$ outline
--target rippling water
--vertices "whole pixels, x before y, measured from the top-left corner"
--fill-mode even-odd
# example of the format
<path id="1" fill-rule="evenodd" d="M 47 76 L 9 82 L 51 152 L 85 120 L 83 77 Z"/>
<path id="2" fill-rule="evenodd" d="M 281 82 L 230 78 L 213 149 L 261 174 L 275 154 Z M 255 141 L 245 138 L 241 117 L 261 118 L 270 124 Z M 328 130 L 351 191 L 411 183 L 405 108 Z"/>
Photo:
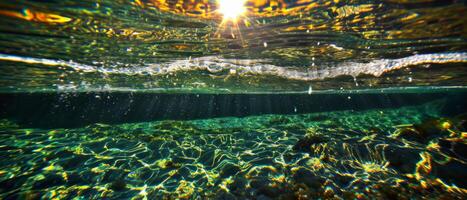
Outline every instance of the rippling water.
<path id="1" fill-rule="evenodd" d="M 278 0 L 246 1 L 247 12 L 235 22 L 222 20 L 216 1 L 178 1 L 138 0 L 129 1 L 5 1 L 1 3 L 0 39 L 1 89 L 5 91 L 68 90 L 108 89 L 167 90 L 209 92 L 296 92 L 312 90 L 360 89 L 417 86 L 464 86 L 466 81 L 463 67 L 467 61 L 466 48 L 465 1 L 459 1 L 350 1 L 284 1 Z"/>
<path id="2" fill-rule="evenodd" d="M 245 12 L 235 20 L 223 18 L 217 0 L 2 0 L 0 4 L 0 199 L 354 199 L 466 199 L 467 95 L 467 9 L 465 0 L 388 0 L 374 1 L 352 0 L 244 0 Z"/>

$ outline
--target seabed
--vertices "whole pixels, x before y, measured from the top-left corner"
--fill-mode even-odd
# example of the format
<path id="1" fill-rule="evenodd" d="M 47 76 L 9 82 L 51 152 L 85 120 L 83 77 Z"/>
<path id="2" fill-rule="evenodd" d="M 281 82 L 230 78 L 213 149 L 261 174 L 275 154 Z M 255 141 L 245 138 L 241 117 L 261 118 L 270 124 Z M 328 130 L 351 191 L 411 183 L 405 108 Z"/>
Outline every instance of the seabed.
<path id="1" fill-rule="evenodd" d="M 243 117 L 228 117 L 193 120 L 166 120 L 134 123 L 110 124 L 97 123 L 79 128 L 38 129 L 24 128 L 7 119 L 0 120 L 0 155 L 3 161 L 0 165 L 0 191 L 2 199 L 34 199 L 38 198 L 81 199 L 99 198 L 122 199 L 407 199 L 418 198 L 441 199 L 461 199 L 466 196 L 465 181 L 466 114 L 450 118 L 441 118 L 440 109 L 444 102 L 440 100 L 421 105 L 359 111 L 337 111 L 316 113 L 281 115 L 277 114 Z"/>

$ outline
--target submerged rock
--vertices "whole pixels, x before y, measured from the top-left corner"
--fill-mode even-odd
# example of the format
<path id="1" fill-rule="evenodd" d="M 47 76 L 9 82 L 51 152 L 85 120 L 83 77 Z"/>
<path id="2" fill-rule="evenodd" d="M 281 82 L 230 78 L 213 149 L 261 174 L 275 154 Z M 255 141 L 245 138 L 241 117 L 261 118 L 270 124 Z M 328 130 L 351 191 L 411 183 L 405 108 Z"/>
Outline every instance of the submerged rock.
<path id="1" fill-rule="evenodd" d="M 467 131 L 467 113 L 465 114 L 464 114 L 460 116 L 456 117 L 457 121 L 457 128 L 461 130 L 462 131 Z"/>
<path id="2" fill-rule="evenodd" d="M 258 189 L 257 194 L 262 195 L 273 198 L 279 196 L 285 192 L 284 189 L 278 186 L 274 185 L 267 185 Z"/>
<path id="3" fill-rule="evenodd" d="M 127 188 L 126 183 L 123 179 L 118 179 L 120 180 L 117 180 L 111 183 L 110 188 L 111 189 L 117 191 L 122 191 L 126 189 Z"/>
<path id="4" fill-rule="evenodd" d="M 334 179 L 335 183 L 339 185 L 340 187 L 344 187 L 344 188 L 348 186 L 354 178 L 353 176 L 345 174 L 336 174 L 334 177 Z"/>
<path id="5" fill-rule="evenodd" d="M 321 188 L 325 181 L 325 179 L 312 173 L 312 172 L 304 168 L 299 168 L 301 169 L 296 170 L 292 177 L 295 182 L 299 184 L 302 183 L 313 189 L 317 189 Z"/>
<path id="6" fill-rule="evenodd" d="M 460 139 L 456 140 L 440 139 L 438 142 L 439 147 L 440 145 L 440 150 L 445 153 L 452 157 L 460 159 L 465 161 L 467 157 L 467 144 Z"/>
<path id="7" fill-rule="evenodd" d="M 404 191 L 404 189 L 400 187 L 394 186 L 387 183 L 377 183 L 372 189 L 376 191 L 372 191 L 377 194 L 380 193 L 381 197 L 385 199 L 409 199 L 401 195 L 407 194 L 405 193 L 408 191 Z"/>
<path id="8" fill-rule="evenodd" d="M 330 118 L 329 116 L 325 115 L 314 115 L 310 116 L 306 118 L 305 119 L 306 122 L 319 121 L 329 120 Z"/>
<path id="9" fill-rule="evenodd" d="M 120 178 L 125 176 L 126 172 L 123 171 L 125 170 L 119 169 L 108 169 L 104 174 L 102 180 L 104 181 L 108 181 L 110 182 L 111 180 L 120 179 Z"/>
<path id="10" fill-rule="evenodd" d="M 236 194 L 240 194 L 243 193 L 245 188 L 248 183 L 248 180 L 245 178 L 241 176 L 237 176 L 233 178 L 233 182 L 232 183 L 228 185 L 229 190 Z"/>
<path id="11" fill-rule="evenodd" d="M 414 125 L 414 126 L 417 131 L 425 136 L 428 136 L 439 135 L 443 133 L 446 133 L 446 130 L 452 127 L 452 121 L 448 119 L 432 119 L 424 121 L 422 124 Z"/>
<path id="12" fill-rule="evenodd" d="M 12 178 L 1 180 L 0 181 L 0 193 L 3 193 L 8 191 L 12 191 L 16 189 L 21 188 L 24 182 L 25 183 L 27 180 L 28 176 L 22 175 L 23 176 L 19 176 Z"/>
<path id="13" fill-rule="evenodd" d="M 241 169 L 237 165 L 230 163 L 226 164 L 222 169 L 221 174 L 220 172 L 220 177 L 224 178 L 234 175 L 240 171 Z"/>
<path id="14" fill-rule="evenodd" d="M 33 188 L 36 189 L 44 189 L 56 186 L 62 185 L 66 182 L 65 181 L 60 175 L 56 174 L 46 174 L 43 179 L 41 179 L 33 183 Z"/>
<path id="15" fill-rule="evenodd" d="M 234 195 L 225 191 L 219 191 L 221 192 L 217 192 L 216 196 L 213 198 L 216 200 L 237 200 L 238 198 Z"/>
<path id="16" fill-rule="evenodd" d="M 449 119 L 442 118 L 440 119 L 431 119 L 427 120 L 420 124 L 416 124 L 410 127 L 405 127 L 399 130 L 397 137 L 406 139 L 408 140 L 426 144 L 431 140 L 438 137 L 447 137 L 453 133 L 449 131 L 453 126 L 453 122 Z"/>
<path id="17" fill-rule="evenodd" d="M 414 172 L 416 164 L 420 159 L 420 151 L 415 149 L 407 148 L 403 148 L 392 146 L 388 146 L 388 147 L 384 149 L 385 158 L 389 161 L 389 167 L 391 167 L 397 170 L 402 173 L 410 173 Z"/>
<path id="18" fill-rule="evenodd" d="M 465 173 L 465 169 L 467 168 L 467 165 L 459 161 L 455 160 L 451 160 L 451 161 L 444 163 L 432 162 L 432 175 L 439 178 L 449 185 L 454 184 L 459 187 L 463 188 L 467 188 L 467 173 Z"/>
<path id="19" fill-rule="evenodd" d="M 270 182 L 270 180 L 266 177 L 256 177 L 250 180 L 250 184 L 249 185 L 253 188 L 259 189 L 260 188 L 267 186 Z"/>
<path id="20" fill-rule="evenodd" d="M 162 169 L 175 168 L 179 168 L 181 165 L 178 163 L 173 162 L 172 160 L 164 159 L 159 159 L 161 160 L 157 160 L 155 163 L 158 167 Z"/>
<path id="21" fill-rule="evenodd" d="M 275 116 L 271 118 L 268 123 L 273 126 L 276 125 L 281 125 L 286 124 L 291 122 L 292 121 L 288 118 L 284 116 Z"/>
<path id="22" fill-rule="evenodd" d="M 426 139 L 423 135 L 416 130 L 412 128 L 402 128 L 404 129 L 400 129 L 398 134 L 397 135 L 398 138 L 403 138 L 407 140 L 413 141 L 422 142 Z"/>
<path id="23" fill-rule="evenodd" d="M 323 136 L 322 134 L 318 133 L 311 129 L 309 129 L 308 128 L 307 133 L 304 138 L 301 139 L 294 145 L 293 150 L 298 151 L 311 151 L 311 147 L 313 144 L 317 144 L 321 143 L 328 142 L 328 139 Z"/>

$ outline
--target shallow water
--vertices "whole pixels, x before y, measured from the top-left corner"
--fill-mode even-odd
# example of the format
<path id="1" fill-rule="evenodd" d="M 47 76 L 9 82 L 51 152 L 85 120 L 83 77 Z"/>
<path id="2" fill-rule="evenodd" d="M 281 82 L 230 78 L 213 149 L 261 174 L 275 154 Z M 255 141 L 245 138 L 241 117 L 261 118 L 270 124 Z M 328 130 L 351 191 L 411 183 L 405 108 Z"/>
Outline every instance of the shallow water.
<path id="1" fill-rule="evenodd" d="M 0 157 L 5 161 L 0 164 L 0 195 L 6 199 L 67 198 L 154 199 L 318 199 L 371 199 L 446 198 L 461 199 L 465 196 L 465 171 L 466 91 L 453 90 L 448 92 L 419 93 L 313 94 L 269 94 L 244 95 L 131 93 L 125 92 L 69 93 L 18 93 L 1 95 Z"/>
<path id="2" fill-rule="evenodd" d="M 467 195 L 466 173 L 467 119 L 467 76 L 466 7 L 464 0 L 392 0 L 376 1 L 246 0 L 244 14 L 233 21 L 223 19 L 216 0 L 147 0 L 19 1 L 8 0 L 0 2 L 0 199 L 465 199 Z"/>

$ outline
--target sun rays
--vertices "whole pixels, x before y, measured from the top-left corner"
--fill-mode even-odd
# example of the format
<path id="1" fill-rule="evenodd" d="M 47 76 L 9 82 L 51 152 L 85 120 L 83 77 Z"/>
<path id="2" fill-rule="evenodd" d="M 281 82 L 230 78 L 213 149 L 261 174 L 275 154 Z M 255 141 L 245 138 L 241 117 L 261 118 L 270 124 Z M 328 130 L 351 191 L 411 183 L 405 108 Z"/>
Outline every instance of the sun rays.
<path id="1" fill-rule="evenodd" d="M 225 21 L 226 20 L 232 20 L 234 21 L 241 15 L 246 11 L 245 4 L 246 0 L 219 0 L 218 3 L 219 3 L 219 7 L 218 11 L 223 15 Z"/>
<path id="2" fill-rule="evenodd" d="M 245 14 L 247 10 L 245 6 L 246 0 L 217 0 L 218 6 L 217 12 L 223 16 L 222 20 L 217 29 L 215 33 L 216 37 L 220 37 L 222 31 L 225 35 L 225 31 L 230 31 L 229 35 L 234 39 L 240 38 L 242 45 L 244 44 L 243 38 L 240 29 L 239 22 L 241 19 L 245 20 L 245 25 L 248 20 Z"/>

